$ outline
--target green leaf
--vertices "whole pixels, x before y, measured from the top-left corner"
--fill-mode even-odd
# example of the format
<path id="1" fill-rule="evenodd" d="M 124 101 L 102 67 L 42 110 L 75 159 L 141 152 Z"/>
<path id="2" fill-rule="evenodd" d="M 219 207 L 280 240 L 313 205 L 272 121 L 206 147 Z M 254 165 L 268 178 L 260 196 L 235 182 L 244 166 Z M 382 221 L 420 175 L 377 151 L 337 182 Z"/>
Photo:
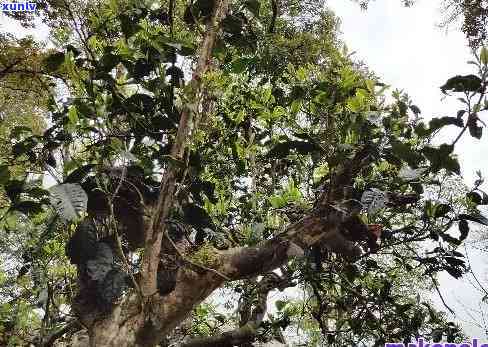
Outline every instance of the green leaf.
<path id="1" fill-rule="evenodd" d="M 285 158 L 293 150 L 303 155 L 321 151 L 321 147 L 314 143 L 306 141 L 288 141 L 286 142 L 278 143 L 268 152 L 267 156 L 273 158 Z"/>
<path id="2" fill-rule="evenodd" d="M 67 52 L 71 52 L 75 58 L 81 54 L 81 51 L 77 49 L 77 48 L 70 44 L 69 44 L 65 47 L 66 51 Z"/>
<path id="3" fill-rule="evenodd" d="M 43 63 L 45 67 L 48 72 L 54 72 L 58 70 L 64 62 L 65 60 L 65 54 L 62 52 L 56 52 L 46 57 L 43 61 Z"/>
<path id="4" fill-rule="evenodd" d="M 203 18 L 210 16 L 214 7 L 215 1 L 216 0 L 197 0 L 194 5 L 193 9 L 192 9 L 194 14 L 198 17 L 205 17 Z"/>
<path id="5" fill-rule="evenodd" d="M 471 136 L 478 139 L 481 139 L 482 135 L 482 127 L 478 126 L 478 121 L 476 117 L 474 117 L 470 116 L 468 120 L 468 128 Z"/>
<path id="6" fill-rule="evenodd" d="M 435 172 L 443 168 L 450 172 L 460 174 L 460 167 L 459 163 L 456 158 L 452 157 L 451 154 L 453 150 L 453 145 L 443 144 L 437 148 L 428 146 L 423 148 L 422 152 L 425 156 L 431 163 L 431 170 Z"/>
<path id="7" fill-rule="evenodd" d="M 155 105 L 155 99 L 149 95 L 140 93 L 136 93 L 131 96 L 127 99 L 124 102 L 127 108 L 131 112 L 136 112 L 141 114 L 146 115 L 153 113 Z"/>
<path id="8" fill-rule="evenodd" d="M 403 142 L 399 141 L 395 139 L 391 141 L 392 151 L 395 156 L 400 159 L 406 161 L 411 167 L 415 167 L 422 159 L 420 155 L 417 150 L 412 149 L 409 145 Z"/>
<path id="9" fill-rule="evenodd" d="M 476 192 L 470 192 L 466 194 L 466 198 L 472 202 L 477 205 L 480 205 L 482 202 L 482 197 Z"/>
<path id="10" fill-rule="evenodd" d="M 68 114 L 69 123 L 72 125 L 76 125 L 76 124 L 78 121 L 78 116 L 77 112 L 76 107 L 71 106 L 69 109 Z"/>
<path id="11" fill-rule="evenodd" d="M 17 200 L 19 196 L 23 191 L 24 185 L 24 181 L 17 180 L 13 179 L 15 180 L 11 180 L 6 184 L 5 189 L 7 196 L 11 199 L 9 200 L 13 201 Z"/>
<path id="12" fill-rule="evenodd" d="M 468 75 L 462 76 L 458 75 L 449 79 L 441 88 L 442 92 L 446 94 L 446 91 L 461 92 L 479 92 L 481 88 L 482 82 L 478 76 L 470 74 L 472 75 Z"/>
<path id="13" fill-rule="evenodd" d="M 278 311 L 280 311 L 285 307 L 287 303 L 286 301 L 278 300 L 275 303 L 275 305 Z"/>
<path id="14" fill-rule="evenodd" d="M 25 214 L 36 213 L 38 213 L 42 211 L 42 205 L 39 203 L 32 201 L 21 201 L 13 206 L 12 209 L 21 212 Z"/>
<path id="15" fill-rule="evenodd" d="M 30 197 L 38 199 L 49 195 L 49 192 L 46 190 L 42 188 L 38 187 L 34 187 L 25 191 Z"/>
<path id="16" fill-rule="evenodd" d="M 121 23 L 121 28 L 123 33 L 126 38 L 129 38 L 135 34 L 139 29 L 138 21 L 136 21 L 130 16 L 126 14 L 120 14 L 118 17 Z"/>
<path id="17" fill-rule="evenodd" d="M 274 195 L 268 198 L 268 199 L 272 207 L 276 209 L 279 208 L 284 207 L 286 204 L 287 203 L 285 198 L 279 195 Z"/>
<path id="18" fill-rule="evenodd" d="M 242 73 L 246 70 L 250 60 L 249 58 L 237 58 L 239 59 L 234 60 L 231 65 L 232 72 L 238 74 Z"/>
<path id="19" fill-rule="evenodd" d="M 488 218 L 487 218 L 479 213 L 474 213 L 476 214 L 461 214 L 457 217 L 461 220 L 467 220 L 475 222 L 483 225 L 488 226 Z"/>
<path id="20" fill-rule="evenodd" d="M 412 112 L 417 116 L 421 114 L 421 111 L 419 107 L 415 105 L 410 105 L 409 107 Z"/>
<path id="21" fill-rule="evenodd" d="M 273 113 L 272 115 L 274 119 L 275 119 L 279 118 L 286 113 L 286 110 L 281 106 L 277 106 L 273 109 Z"/>
<path id="22" fill-rule="evenodd" d="M 464 125 L 463 120 L 459 118 L 455 117 L 443 117 L 441 118 L 433 118 L 429 123 L 430 131 L 433 132 L 445 126 L 450 125 L 454 125 L 462 128 Z"/>
<path id="23" fill-rule="evenodd" d="M 25 126 L 17 126 L 13 128 L 10 133 L 10 137 L 14 138 L 18 138 L 21 134 L 26 133 L 31 133 L 32 131 L 33 130 L 29 127 Z"/>
<path id="24" fill-rule="evenodd" d="M 245 3 L 246 8 L 256 17 L 259 17 L 260 5 L 260 4 L 259 0 L 247 0 Z"/>
<path id="25" fill-rule="evenodd" d="M 488 48 L 486 47 L 482 47 L 480 53 L 480 62 L 485 65 L 488 65 Z"/>
<path id="26" fill-rule="evenodd" d="M 86 212 L 88 197 L 86 193 L 80 185 L 75 183 L 67 183 L 50 187 L 49 191 L 51 195 L 51 203 L 62 219 L 68 221 L 73 220 Z"/>
<path id="27" fill-rule="evenodd" d="M 105 72 L 110 72 L 120 61 L 120 57 L 116 55 L 114 55 L 111 51 L 112 47 L 105 49 L 107 50 L 101 58 L 97 67 L 98 71 Z"/>
<path id="28" fill-rule="evenodd" d="M 308 72 L 305 67 L 300 67 L 296 72 L 296 77 L 299 81 L 303 82 L 304 81 L 308 78 Z"/>
<path id="29" fill-rule="evenodd" d="M 10 174 L 8 165 L 1 165 L 0 168 L 0 185 L 5 185 L 10 179 Z"/>
<path id="30" fill-rule="evenodd" d="M 460 233 L 460 236 L 459 240 L 462 241 L 466 239 L 468 235 L 469 231 L 469 222 L 468 224 L 467 220 L 460 220 L 458 225 Z"/>
<path id="31" fill-rule="evenodd" d="M 134 65 L 132 71 L 132 77 L 137 78 L 135 79 L 140 79 L 146 76 L 148 76 L 154 67 L 154 66 L 149 63 L 144 59 L 138 59 Z"/>
<path id="32" fill-rule="evenodd" d="M 422 138 L 429 136 L 431 133 L 431 128 L 427 129 L 424 123 L 423 122 L 419 122 L 414 128 L 414 130 L 417 135 Z"/>
<path id="33" fill-rule="evenodd" d="M 223 27 L 224 31 L 231 34 L 236 35 L 241 33 L 243 24 L 242 19 L 234 15 L 229 15 L 225 17 L 225 18 L 222 22 Z"/>
<path id="34" fill-rule="evenodd" d="M 444 266 L 443 269 L 450 274 L 453 278 L 458 279 L 463 275 L 463 271 L 460 269 L 456 267 L 448 266 Z"/>
<path id="35" fill-rule="evenodd" d="M 87 164 L 72 171 L 66 178 L 64 182 L 65 183 L 80 183 L 90 172 L 95 166 L 94 164 Z"/>
<path id="36" fill-rule="evenodd" d="M 349 282 L 353 282 L 360 274 L 360 272 L 357 266 L 353 264 L 348 264 L 344 269 L 344 273 Z"/>
<path id="37" fill-rule="evenodd" d="M 38 142 L 37 141 L 34 137 L 29 137 L 23 141 L 16 144 L 12 147 L 12 152 L 15 156 L 19 156 L 25 154 L 30 151 L 36 146 Z"/>
<path id="38" fill-rule="evenodd" d="M 435 206 L 435 208 L 434 217 L 437 218 L 444 217 L 447 213 L 451 211 L 452 209 L 449 205 L 445 204 L 439 204 Z"/>
<path id="39" fill-rule="evenodd" d="M 300 111 L 302 105 L 302 101 L 299 99 L 295 99 L 297 100 L 293 100 L 291 104 L 291 113 L 295 115 Z"/>

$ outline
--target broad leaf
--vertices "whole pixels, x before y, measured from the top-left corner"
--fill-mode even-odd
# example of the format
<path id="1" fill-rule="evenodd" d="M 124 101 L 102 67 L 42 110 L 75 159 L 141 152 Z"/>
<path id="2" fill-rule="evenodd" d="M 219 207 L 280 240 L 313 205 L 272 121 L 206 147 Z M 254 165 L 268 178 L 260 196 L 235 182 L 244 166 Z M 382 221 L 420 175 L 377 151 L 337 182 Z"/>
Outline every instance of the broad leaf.
<path id="1" fill-rule="evenodd" d="M 446 94 L 446 91 L 463 92 L 476 92 L 480 91 L 482 82 L 478 76 L 472 75 L 466 75 L 464 76 L 458 75 L 451 78 L 441 87 L 442 92 Z"/>
<path id="2" fill-rule="evenodd" d="M 373 214 L 379 210 L 385 207 L 387 200 L 386 193 L 376 188 L 371 189 L 364 192 L 361 198 L 361 202 L 367 209 L 369 214 Z"/>
<path id="3" fill-rule="evenodd" d="M 57 211 L 61 218 L 67 221 L 76 219 L 82 214 L 86 212 L 88 196 L 79 184 L 66 183 L 54 186 L 49 189 L 51 196 L 51 203 Z"/>
<path id="4" fill-rule="evenodd" d="M 406 181 L 410 181 L 418 179 L 418 178 L 428 169 L 424 168 L 413 169 L 408 166 L 403 166 L 400 170 L 398 174 L 398 175 L 402 180 Z"/>
<path id="5" fill-rule="evenodd" d="M 488 218 L 487 218 L 479 213 L 475 213 L 477 214 L 461 214 L 457 217 L 461 220 L 467 220 L 471 221 L 476 222 L 483 225 L 488 226 Z"/>
<path id="6" fill-rule="evenodd" d="M 45 67 L 47 71 L 52 72 L 53 72 L 57 71 L 64 62 L 65 60 L 65 54 L 62 52 L 56 52 L 46 57 L 43 62 Z"/>
<path id="7" fill-rule="evenodd" d="M 429 123 L 431 133 L 445 126 L 450 125 L 454 125 L 458 127 L 463 127 L 464 125 L 463 120 L 457 117 L 443 117 L 439 118 L 433 118 Z"/>

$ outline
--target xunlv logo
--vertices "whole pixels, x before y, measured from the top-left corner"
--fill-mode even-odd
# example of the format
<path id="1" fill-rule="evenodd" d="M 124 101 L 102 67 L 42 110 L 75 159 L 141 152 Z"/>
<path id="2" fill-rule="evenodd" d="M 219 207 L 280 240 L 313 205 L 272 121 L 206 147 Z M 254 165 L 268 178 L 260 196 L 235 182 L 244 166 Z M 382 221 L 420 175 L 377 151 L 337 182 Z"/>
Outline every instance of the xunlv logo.
<path id="1" fill-rule="evenodd" d="M 24 11 L 28 11 L 30 12 L 35 11 L 36 7 L 36 3 L 26 2 L 24 3 L 2 3 L 1 6 L 2 12 L 11 12 Z"/>

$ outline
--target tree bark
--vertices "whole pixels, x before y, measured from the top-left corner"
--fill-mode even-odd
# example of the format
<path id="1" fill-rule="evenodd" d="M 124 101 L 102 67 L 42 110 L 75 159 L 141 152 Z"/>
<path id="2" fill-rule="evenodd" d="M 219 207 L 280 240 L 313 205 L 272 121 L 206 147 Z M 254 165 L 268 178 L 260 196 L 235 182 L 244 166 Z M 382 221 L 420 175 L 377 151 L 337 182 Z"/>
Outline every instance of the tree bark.
<path id="1" fill-rule="evenodd" d="M 199 55 L 196 67 L 190 82 L 191 92 L 190 100 L 192 104 L 184 105 L 181 115 L 178 130 L 174 144 L 171 151 L 171 156 L 178 161 L 183 161 L 183 156 L 188 143 L 189 136 L 194 127 L 195 119 L 194 115 L 198 111 L 201 88 L 201 77 L 207 70 L 210 64 L 211 56 L 222 19 L 226 16 L 228 7 L 227 0 L 220 0 L 215 2 L 212 18 L 207 25 L 205 34 L 199 51 Z M 170 165 L 164 174 L 160 188 L 160 193 L 156 207 L 145 234 L 144 252 L 141 271 L 142 279 L 140 286 L 143 296 L 147 297 L 155 293 L 157 289 L 156 280 L 160 253 L 165 227 L 166 220 L 172 207 L 178 170 L 174 165 Z"/>

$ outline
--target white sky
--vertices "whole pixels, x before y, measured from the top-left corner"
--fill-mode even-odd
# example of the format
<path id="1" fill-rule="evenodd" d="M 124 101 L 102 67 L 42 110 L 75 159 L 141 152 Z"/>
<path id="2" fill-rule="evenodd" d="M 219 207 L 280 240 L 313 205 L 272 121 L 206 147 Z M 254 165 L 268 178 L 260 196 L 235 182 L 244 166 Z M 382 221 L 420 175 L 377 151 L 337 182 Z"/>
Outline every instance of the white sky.
<path id="1" fill-rule="evenodd" d="M 454 97 L 443 99 L 439 87 L 450 77 L 457 74 L 471 73 L 472 66 L 465 63 L 472 58 L 463 35 L 454 27 L 448 32 L 436 26 L 441 18 L 439 0 L 418 0 L 416 5 L 411 8 L 404 8 L 399 0 L 377 0 L 371 3 L 367 11 L 362 11 L 357 4 L 346 0 L 329 0 L 329 6 L 342 20 L 343 38 L 351 51 L 356 51 L 356 57 L 362 60 L 388 84 L 405 90 L 422 111 L 422 115 L 427 119 L 436 116 L 455 116 L 460 106 Z M 466 308 L 474 309 L 479 308 L 479 296 L 466 279 L 457 281 L 444 273 L 441 277 L 441 290 L 449 306 L 456 311 L 456 320 L 460 322 L 469 336 L 487 338 L 482 330 L 471 324 Z M 463 176 L 467 184 L 471 185 L 475 179 L 475 171 L 479 169 L 488 177 L 488 129 L 484 129 L 484 136 L 480 141 L 467 136 L 457 146 L 456 152 L 459 156 Z M 10 31 L 15 33 L 32 34 L 39 39 L 46 39 L 46 32 L 42 30 L 25 30 L 0 13 L 0 30 Z M 481 258 L 481 254 L 470 250 L 470 259 L 476 274 L 479 279 L 486 283 L 486 262 Z M 443 135 L 447 142 L 455 136 L 455 132 L 447 131 Z M 443 309 L 439 299 L 434 296 L 434 300 Z"/>

